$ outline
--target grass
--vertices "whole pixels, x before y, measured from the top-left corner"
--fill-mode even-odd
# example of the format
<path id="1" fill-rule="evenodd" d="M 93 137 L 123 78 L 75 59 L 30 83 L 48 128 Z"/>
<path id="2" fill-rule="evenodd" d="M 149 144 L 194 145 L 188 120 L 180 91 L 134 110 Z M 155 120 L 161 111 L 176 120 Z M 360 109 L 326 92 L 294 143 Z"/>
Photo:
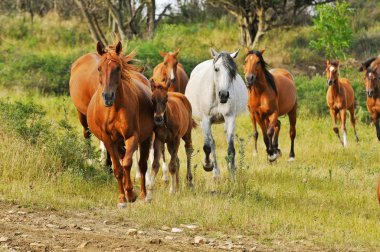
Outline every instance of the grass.
<path id="1" fill-rule="evenodd" d="M 284 156 L 276 163 L 271 165 L 266 160 L 264 145 L 260 136 L 259 141 L 259 157 L 251 156 L 253 148 L 249 118 L 246 113 L 237 120 L 237 133 L 243 143 L 236 142 L 237 162 L 244 166 L 238 168 L 237 182 L 233 183 L 229 179 L 225 157 L 227 148 L 221 124 L 213 127 L 222 177 L 216 185 L 210 173 L 205 173 L 201 167 L 202 152 L 196 155 L 193 161 L 197 166 L 195 174 L 195 189 L 190 191 L 185 186 L 185 154 L 183 148 L 180 149 L 181 165 L 181 192 L 175 195 L 170 195 L 166 186 L 159 180 L 152 204 L 137 202 L 128 210 L 120 211 L 120 218 L 138 220 L 142 225 L 159 228 L 163 225 L 176 226 L 183 223 L 198 223 L 206 233 L 224 232 L 230 234 L 243 234 L 251 236 L 268 245 L 274 244 L 279 240 L 287 242 L 304 239 L 327 249 L 375 250 L 380 248 L 378 237 L 380 233 L 378 205 L 376 199 L 376 185 L 380 169 L 377 164 L 379 149 L 374 127 L 358 123 L 359 144 L 354 142 L 352 128 L 347 124 L 349 147 L 344 150 L 333 133 L 330 119 L 300 116 L 297 126 L 296 150 L 296 162 L 290 163 L 286 162 L 289 149 L 288 124 L 287 119 L 282 119 L 283 125 L 279 143 Z M 86 163 L 85 157 L 80 161 L 75 160 L 63 167 L 60 155 L 49 152 L 44 143 L 26 141 L 12 129 L 1 130 L 0 194 L 3 199 L 25 205 L 40 207 L 50 206 L 59 209 L 115 209 L 118 195 L 116 179 L 107 175 L 104 168 L 98 162 L 91 166 L 85 164 L 81 172 L 70 167 Z M 71 101 L 64 97 L 42 97 L 34 94 L 33 102 L 45 110 L 44 120 L 54 122 L 66 117 L 68 124 L 75 125 L 74 133 L 81 142 L 81 131 Z M 200 129 L 196 129 L 193 138 L 195 149 L 201 150 L 203 136 Z M 12 104 L 22 98 L 21 94 L 13 93 L 2 93 L 2 100 L 11 95 L 8 102 Z M 213 189 L 217 189 L 218 193 L 215 197 L 209 193 Z M 84 151 L 75 145 L 73 150 Z M 63 129 L 55 129 L 58 136 Z M 137 182 L 135 189 L 140 190 Z M 244 152 L 239 151 L 245 145 Z M 93 146 L 98 141 L 93 140 Z M 241 155 L 246 156 L 242 161 Z"/>

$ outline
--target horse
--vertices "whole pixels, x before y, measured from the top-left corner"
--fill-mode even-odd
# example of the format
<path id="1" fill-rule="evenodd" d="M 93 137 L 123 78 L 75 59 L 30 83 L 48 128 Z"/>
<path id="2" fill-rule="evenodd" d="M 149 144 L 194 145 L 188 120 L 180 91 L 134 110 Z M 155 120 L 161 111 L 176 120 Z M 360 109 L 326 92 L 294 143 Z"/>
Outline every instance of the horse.
<path id="1" fill-rule="evenodd" d="M 354 91 L 348 79 L 344 78 L 339 78 L 339 61 L 334 61 L 326 60 L 326 71 L 327 83 L 329 86 L 326 97 L 327 104 L 329 108 L 331 117 L 333 121 L 333 130 L 338 138 L 342 145 L 346 148 L 348 144 L 347 141 L 347 135 L 345 123 L 346 121 L 346 111 L 348 110 L 350 114 L 350 119 L 352 126 L 354 130 L 355 137 L 355 141 L 358 142 L 359 140 L 356 130 L 355 126 L 354 103 Z M 339 134 L 339 130 L 336 124 L 337 118 L 339 114 L 341 122 L 341 129 L 343 132 L 343 142 Z"/>
<path id="2" fill-rule="evenodd" d="M 179 187 L 179 164 L 178 151 L 181 138 L 185 143 L 185 148 L 187 160 L 187 175 L 186 177 L 188 186 L 192 187 L 191 159 L 193 151 L 192 140 L 192 129 L 197 127 L 196 123 L 192 118 L 192 108 L 190 103 L 186 97 L 182 94 L 177 92 L 167 92 L 170 88 L 170 83 L 168 87 L 165 82 L 159 82 L 157 83 L 151 80 L 151 84 L 153 92 L 152 99 L 154 110 L 154 116 L 153 118 L 155 126 L 154 155 L 154 160 L 152 166 L 153 174 L 151 180 L 151 188 L 153 189 L 156 175 L 157 175 L 159 168 L 159 161 L 163 152 L 165 142 L 171 157 L 169 165 L 169 171 L 171 175 L 171 180 L 170 193 L 174 193 Z"/>
<path id="3" fill-rule="evenodd" d="M 112 159 L 114 174 L 118 182 L 118 186 L 120 193 L 118 207 L 122 208 L 126 206 L 126 202 L 134 202 L 137 197 L 133 190 L 133 185 L 130 176 L 130 172 L 132 165 L 132 155 L 138 147 L 140 153 L 139 168 L 141 175 L 141 191 L 140 196 L 143 200 L 146 196 L 145 176 L 147 169 L 147 163 L 154 126 L 153 119 L 153 106 L 151 100 L 151 90 L 134 76 L 132 71 L 135 67 L 129 64 L 126 64 L 121 55 L 122 46 L 120 42 L 116 45 L 115 50 L 108 50 L 99 42 L 97 46 L 97 50 L 100 57 L 98 62 L 99 82 L 96 90 L 90 101 L 87 111 L 87 119 L 89 128 L 93 134 L 103 142 Z"/>
<path id="4" fill-rule="evenodd" d="M 178 49 L 174 52 L 167 52 L 167 53 L 160 51 L 160 54 L 163 58 L 163 62 L 159 63 L 154 69 L 151 79 L 156 82 L 160 82 L 164 81 L 168 87 L 168 91 L 172 92 L 176 92 L 185 93 L 186 86 L 188 82 L 188 77 L 186 73 L 182 64 L 178 62 L 177 56 L 178 56 L 180 50 Z"/>
<path id="5" fill-rule="evenodd" d="M 281 127 L 281 123 L 277 117 L 287 114 L 289 119 L 290 125 L 289 133 L 291 141 L 291 145 L 289 157 L 289 161 L 295 161 L 294 142 L 296 135 L 297 107 L 297 95 L 295 83 L 292 76 L 287 70 L 279 68 L 269 71 L 268 66 L 263 57 L 264 50 L 259 51 L 246 49 L 246 53 L 244 69 L 246 84 L 249 93 L 248 106 L 250 116 L 254 132 L 255 148 L 254 154 L 257 154 L 257 142 L 258 134 L 256 126 L 257 121 L 262 131 L 264 142 L 266 146 L 267 156 L 269 162 L 273 162 L 281 155 L 281 151 L 278 147 L 278 139 Z"/>
<path id="6" fill-rule="evenodd" d="M 376 128 L 377 137 L 380 142 L 380 127 L 379 123 L 380 105 L 380 86 L 379 88 L 380 80 L 380 57 L 376 58 L 372 58 L 363 63 L 359 70 L 360 71 L 364 71 L 364 80 L 366 92 L 366 105 L 368 110 L 371 115 L 372 122 L 373 122 Z"/>
<path id="7" fill-rule="evenodd" d="M 99 81 L 98 66 L 101 56 L 97 53 L 89 53 L 80 57 L 72 64 L 69 85 L 70 96 L 77 110 L 77 114 L 80 122 L 83 128 L 83 135 L 85 139 L 90 138 L 90 133 L 87 121 L 87 109 L 91 99 L 98 87 Z M 141 73 L 143 68 L 132 65 L 129 65 L 130 73 L 133 76 L 132 81 L 137 83 L 137 81 L 142 83 L 150 88 L 150 83 L 146 77 Z M 128 56 L 120 55 L 120 57 L 124 65 L 129 64 L 135 56 L 136 52 L 131 52 Z M 116 42 L 103 50 L 107 51 L 114 51 L 118 42 Z M 109 154 L 107 153 L 106 164 L 108 167 L 112 165 Z M 105 146 L 101 141 L 100 147 L 102 151 L 102 156 L 106 156 L 104 154 Z M 100 48 L 105 46 L 100 42 Z"/>
<path id="8" fill-rule="evenodd" d="M 201 120 L 201 126 L 203 131 L 204 139 L 203 149 L 205 156 L 203 163 L 203 167 L 205 171 L 213 171 L 213 176 L 216 180 L 220 175 L 220 172 L 217 161 L 215 143 L 211 130 L 211 125 L 218 123 L 226 123 L 224 127 L 228 145 L 227 154 L 228 165 L 231 177 L 235 177 L 235 152 L 234 141 L 235 121 L 237 116 L 246 110 L 246 104 L 248 96 L 243 80 L 237 71 L 237 65 L 233 59 L 236 58 L 240 50 L 230 53 L 224 51 L 220 52 L 211 49 L 211 53 L 212 59 L 203 62 L 197 65 L 192 72 L 184 95 L 189 99 L 193 110 L 193 116 Z M 213 160 L 209 159 L 212 152 Z"/>

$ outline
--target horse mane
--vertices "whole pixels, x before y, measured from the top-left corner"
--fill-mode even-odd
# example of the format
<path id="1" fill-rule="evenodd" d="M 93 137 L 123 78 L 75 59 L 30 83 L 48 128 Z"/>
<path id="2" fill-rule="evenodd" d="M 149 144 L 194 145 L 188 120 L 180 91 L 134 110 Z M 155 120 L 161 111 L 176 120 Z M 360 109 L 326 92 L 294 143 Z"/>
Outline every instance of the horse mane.
<path id="1" fill-rule="evenodd" d="M 266 80 L 269 84 L 269 86 L 273 89 L 277 96 L 277 90 L 273 76 L 268 69 L 269 65 L 264 59 L 261 52 L 255 50 L 251 50 L 246 54 L 248 55 L 252 54 L 256 55 L 259 59 L 259 63 L 261 66 L 263 70 Z"/>
<path id="2" fill-rule="evenodd" d="M 236 78 L 237 70 L 237 66 L 235 62 L 232 58 L 228 52 L 223 52 L 225 51 L 221 52 L 220 53 L 216 59 L 214 59 L 214 63 L 218 61 L 220 57 L 221 59 L 222 57 L 222 62 L 223 66 L 227 69 L 229 77 L 231 82 Z"/>
<path id="3" fill-rule="evenodd" d="M 118 41 L 114 41 L 114 43 L 113 44 L 108 46 L 106 50 L 112 58 L 114 60 L 120 63 L 121 65 L 121 79 L 123 80 L 130 81 L 133 76 L 137 73 L 141 73 L 144 69 L 145 68 L 132 64 L 132 62 L 136 55 L 136 51 L 131 51 L 128 55 L 124 55 L 122 51 L 118 56 L 115 51 Z"/>
<path id="4" fill-rule="evenodd" d="M 358 70 L 360 72 L 361 72 L 365 69 L 363 69 L 363 65 L 368 69 L 372 62 L 376 60 L 377 58 L 378 57 L 374 57 L 372 58 L 371 58 L 362 63 L 362 64 Z"/>

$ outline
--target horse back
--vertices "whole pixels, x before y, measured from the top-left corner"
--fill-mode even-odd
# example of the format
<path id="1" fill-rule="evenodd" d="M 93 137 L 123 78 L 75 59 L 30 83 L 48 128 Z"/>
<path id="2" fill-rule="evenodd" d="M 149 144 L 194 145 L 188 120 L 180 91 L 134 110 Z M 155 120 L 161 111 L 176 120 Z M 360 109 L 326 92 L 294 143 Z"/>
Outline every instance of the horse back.
<path id="1" fill-rule="evenodd" d="M 70 95 L 78 111 L 85 115 L 86 115 L 88 106 L 93 95 L 96 91 L 99 81 L 98 77 L 97 70 L 99 59 L 99 55 L 95 53 L 90 53 L 83 56 L 78 59 L 72 64 L 69 85 Z"/>
<path id="2" fill-rule="evenodd" d="M 186 88 L 189 78 L 182 64 L 178 63 L 177 68 L 176 74 L 177 82 L 177 89 L 176 91 L 181 93 L 184 94 L 186 89 Z"/>
<path id="3" fill-rule="evenodd" d="M 347 108 L 351 107 L 354 103 L 354 91 L 352 86 L 350 82 L 347 78 L 340 78 L 339 80 L 340 84 L 345 90 L 345 96 L 346 100 Z"/>
<path id="4" fill-rule="evenodd" d="M 296 104 L 297 100 L 297 95 L 295 83 L 289 76 L 291 76 L 290 73 L 285 70 L 287 72 L 281 71 L 277 71 L 273 73 L 278 95 L 278 102 L 279 116 L 286 114 L 291 111 Z"/>
<path id="5" fill-rule="evenodd" d="M 192 108 L 190 103 L 186 97 L 183 94 L 175 92 L 168 92 L 169 99 L 167 104 L 168 108 L 167 107 L 169 123 L 168 124 L 172 131 L 176 132 L 181 138 L 190 130 L 196 125 L 193 121 L 192 116 Z"/>

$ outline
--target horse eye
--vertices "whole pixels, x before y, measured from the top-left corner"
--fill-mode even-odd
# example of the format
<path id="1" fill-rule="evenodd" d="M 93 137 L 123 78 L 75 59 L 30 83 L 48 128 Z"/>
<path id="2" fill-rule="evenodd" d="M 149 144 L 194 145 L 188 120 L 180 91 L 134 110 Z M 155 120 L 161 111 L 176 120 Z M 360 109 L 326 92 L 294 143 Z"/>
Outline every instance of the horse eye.
<path id="1" fill-rule="evenodd" d="M 215 72 L 218 72 L 219 70 L 219 68 L 215 68 Z"/>
<path id="2" fill-rule="evenodd" d="M 101 71 L 101 67 L 98 67 L 98 71 L 100 72 Z"/>

